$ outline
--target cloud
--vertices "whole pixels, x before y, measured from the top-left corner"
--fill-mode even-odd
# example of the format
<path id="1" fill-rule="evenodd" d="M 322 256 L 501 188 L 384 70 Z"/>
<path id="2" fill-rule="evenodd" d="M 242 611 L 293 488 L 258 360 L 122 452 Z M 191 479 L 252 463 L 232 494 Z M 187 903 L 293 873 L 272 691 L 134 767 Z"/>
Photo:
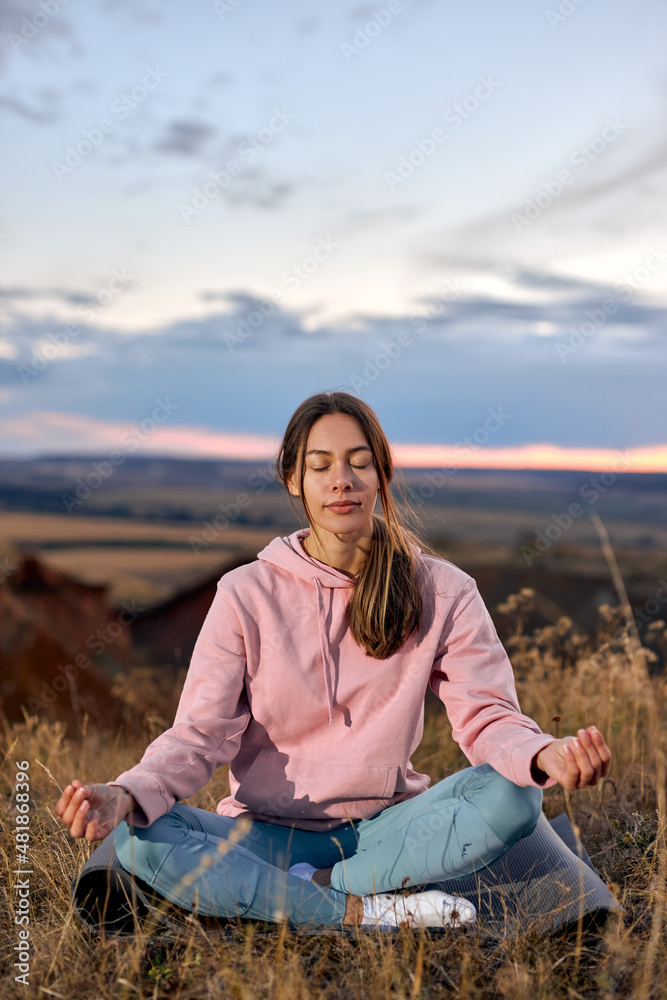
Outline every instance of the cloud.
<path id="1" fill-rule="evenodd" d="M 265 458 L 275 453 L 280 442 L 268 435 L 218 433 L 204 427 L 174 426 L 178 407 L 176 401 L 168 397 L 152 401 L 147 407 L 145 416 L 134 422 L 100 420 L 76 413 L 38 410 L 27 412 L 17 418 L 0 419 L 0 434 L 4 442 L 3 454 L 88 454 L 94 456 L 112 452 L 127 456 L 136 452 L 194 457 Z"/>
<path id="2" fill-rule="evenodd" d="M 164 153 L 172 153 L 184 156 L 196 156 L 202 153 L 207 142 L 215 133 L 215 128 L 207 123 L 194 120 L 173 119 L 166 127 L 164 135 L 153 144 L 153 148 Z"/>
<path id="3" fill-rule="evenodd" d="M 321 23 L 319 19 L 314 17 L 301 19 L 295 26 L 295 33 L 303 37 L 306 37 L 311 35 L 319 29 Z"/>
<path id="4" fill-rule="evenodd" d="M 0 96 L 0 107 L 11 113 L 35 124 L 42 125 L 48 125 L 59 120 L 61 116 L 55 106 L 55 92 L 46 90 L 42 92 L 45 97 L 45 101 L 50 107 L 42 109 L 38 109 L 31 107 L 23 101 L 11 96 Z"/>
<path id="5" fill-rule="evenodd" d="M 372 17 L 375 12 L 375 8 L 367 4 L 363 4 L 358 6 L 352 7 L 348 10 L 347 15 L 350 20 L 354 22 L 366 18 Z"/>
<path id="6" fill-rule="evenodd" d="M 411 223 L 425 215 L 427 210 L 416 206 L 408 205 L 399 205 L 399 206 L 374 209 L 355 209 L 349 212 L 337 229 L 340 235 L 360 230 L 366 232 L 381 229 L 387 226 L 397 227 L 404 223 Z"/>
<path id="7" fill-rule="evenodd" d="M 24 300 L 31 301 L 42 299 L 55 300 L 74 305 L 81 304 L 88 304 L 94 301 L 93 296 L 84 293 L 74 292 L 56 288 L 30 288 L 18 286 L 0 287 L 0 297 L 12 302 Z"/>
<path id="8" fill-rule="evenodd" d="M 153 27 L 165 21 L 164 13 L 160 8 L 160 3 L 155 0 L 104 0 L 101 7 L 101 11 L 129 15 L 132 21 L 147 23 Z"/>
<path id="9" fill-rule="evenodd" d="M 556 303 L 508 301 L 471 294 L 445 306 L 449 311 L 416 324 L 417 314 L 403 317 L 368 316 L 354 332 L 331 325 L 305 328 L 304 312 L 290 311 L 240 288 L 228 291 L 203 289 L 200 301 L 226 303 L 226 311 L 181 321 L 149 332 L 118 334 L 86 326 L 72 336 L 73 351 L 54 348 L 52 339 L 65 331 L 65 322 L 15 320 L 4 329 L 0 381 L 5 386 L 4 412 L 16 420 L 29 410 L 67 411 L 110 422 L 141 419 L 150 400 L 167 393 L 179 402 L 178 424 L 215 431 L 273 432 L 277 421 L 310 393 L 336 387 L 361 394 L 386 417 L 388 429 L 398 441 L 453 442 L 480 426 L 489 407 L 503 406 L 512 416 L 492 446 L 505 447 L 544 442 L 567 448 L 647 447 L 664 443 L 665 412 L 662 370 L 667 360 L 664 309 L 628 301 L 585 336 L 579 335 L 575 348 L 563 359 L 558 351 L 587 320 L 586 307 L 598 308 L 608 295 L 565 295 Z"/>
<path id="10" fill-rule="evenodd" d="M 609 294 L 609 288 L 603 282 L 596 282 L 567 275 L 561 275 L 522 267 L 512 273 L 512 279 L 514 283 L 522 287 L 578 293 Z"/>
<path id="11" fill-rule="evenodd" d="M 450 338 L 469 335 L 471 326 L 479 332 L 491 331 L 501 337 L 518 326 L 523 335 L 544 330 L 537 325 L 547 322 L 554 338 L 570 336 L 572 326 L 578 327 L 590 320 L 589 311 L 601 311 L 604 302 L 613 301 L 615 310 L 605 315 L 603 337 L 616 328 L 632 328 L 635 342 L 663 329 L 667 320 L 667 308 L 642 301 L 641 291 L 634 291 L 629 298 L 627 288 L 617 291 L 608 284 L 577 279 L 546 272 L 518 268 L 506 276 L 507 294 L 503 297 L 465 292 L 465 285 L 462 293 L 452 301 L 444 301 L 435 295 L 419 297 L 416 314 L 426 316 L 431 336 L 440 336 L 444 333 Z M 520 294 L 523 288 L 558 294 L 528 301 Z"/>
<path id="12" fill-rule="evenodd" d="M 615 248 L 619 253 L 627 251 L 629 238 L 643 250 L 655 239 L 656 225 L 662 202 L 660 193 L 665 187 L 666 144 L 662 140 L 637 156 L 636 160 L 610 176 L 594 162 L 585 173 L 574 173 L 574 180 L 518 233 L 512 220 L 515 212 L 523 216 L 527 202 L 541 190 L 540 179 L 534 180 L 518 201 L 513 201 L 500 210 L 487 213 L 457 227 L 439 228 L 430 233 L 431 248 L 422 234 L 413 254 L 418 269 L 461 271 L 469 270 L 504 275 L 514 271 L 547 269 L 557 259 L 569 260 L 574 247 L 578 257 L 599 255 L 602 241 L 605 252 Z M 543 172 L 541 181 L 554 180 L 565 165 L 561 160 Z M 526 261 L 531 261 L 533 268 L 526 268 Z"/>
<path id="13" fill-rule="evenodd" d="M 67 15 L 67 9 L 59 5 L 54 13 L 49 15 L 46 23 L 42 22 L 44 11 L 31 0 L 0 0 L 0 17 L 3 29 L 0 35 L 0 48 L 5 56 L 4 60 L 0 59 L 0 72 L 5 69 L 10 55 L 28 59 L 40 58 L 50 54 L 51 43 L 55 41 L 64 41 L 69 43 L 69 54 L 81 58 L 84 52 L 77 39 L 72 20 Z"/>
<path id="14" fill-rule="evenodd" d="M 0 458 L 10 456 L 81 455 L 100 460 L 113 452 L 116 465 L 132 454 L 195 458 L 241 459 L 269 462 L 275 458 L 280 444 L 280 436 L 216 431 L 209 428 L 174 424 L 159 425 L 149 414 L 140 422 L 127 424 L 93 419 L 79 414 L 35 410 L 25 413 L 19 418 L 0 419 L 0 437 L 4 443 Z M 635 448 L 622 454 L 616 449 L 565 448 L 543 443 L 496 448 L 475 444 L 463 448 L 459 442 L 453 445 L 425 445 L 418 442 L 390 442 L 398 467 L 454 469 L 461 468 L 563 469 L 590 472 L 621 468 L 625 472 L 667 472 L 667 445 Z"/>
<path id="15" fill-rule="evenodd" d="M 643 196 L 650 200 L 659 192 L 651 185 L 667 181 L 667 143 L 663 143 L 647 151 L 641 159 L 610 177 L 600 178 L 593 173 L 587 175 L 586 183 L 582 185 L 573 185 L 566 189 L 560 200 L 567 208 L 575 208 L 583 203 L 589 204 L 596 200 L 617 195 L 625 196 L 630 195 L 635 202 Z"/>
<path id="16" fill-rule="evenodd" d="M 233 75 L 225 71 L 220 71 L 207 78 L 204 84 L 203 90 L 206 94 L 213 87 L 222 87 L 231 85 L 233 83 L 234 79 Z"/>
<path id="17" fill-rule="evenodd" d="M 378 7 L 367 4 L 361 4 L 350 8 L 347 12 L 347 18 L 355 24 L 370 21 L 375 19 L 378 13 Z M 431 6 L 432 0 L 421 0 L 420 4 L 411 4 L 411 12 L 415 17 L 419 11 Z M 398 5 L 396 12 L 400 13 L 407 8 Z"/>

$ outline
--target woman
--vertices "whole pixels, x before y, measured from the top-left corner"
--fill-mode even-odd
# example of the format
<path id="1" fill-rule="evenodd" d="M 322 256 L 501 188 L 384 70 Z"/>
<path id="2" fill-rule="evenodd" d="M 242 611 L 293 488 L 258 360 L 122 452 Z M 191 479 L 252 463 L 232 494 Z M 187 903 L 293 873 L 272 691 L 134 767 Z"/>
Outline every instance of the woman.
<path id="1" fill-rule="evenodd" d="M 73 836 L 97 841 L 112 833 L 119 862 L 177 905 L 208 915 L 319 925 L 448 926 L 476 920 L 474 905 L 433 888 L 407 894 L 399 890 L 445 882 L 491 863 L 534 829 L 541 811 L 542 789 L 560 783 L 569 790 L 595 784 L 609 771 L 610 751 L 595 726 L 558 740 L 520 712 L 510 663 L 472 577 L 430 549 L 402 523 L 388 488 L 394 472 L 390 447 L 374 412 L 362 400 L 340 391 L 307 398 L 293 413 L 277 456 L 278 477 L 292 496 L 301 499 L 310 527 L 273 540 L 254 560 L 223 575 L 196 644 L 173 725 L 149 745 L 140 763 L 106 784 L 68 784 L 55 808 Z M 421 741 L 427 685 L 444 702 L 455 739 L 473 765 L 429 787 L 429 778 L 414 771 L 409 758 Z M 230 762 L 230 792 L 213 813 L 179 803 L 205 785 L 218 766 Z M 373 512 L 379 494 L 384 518 Z"/>

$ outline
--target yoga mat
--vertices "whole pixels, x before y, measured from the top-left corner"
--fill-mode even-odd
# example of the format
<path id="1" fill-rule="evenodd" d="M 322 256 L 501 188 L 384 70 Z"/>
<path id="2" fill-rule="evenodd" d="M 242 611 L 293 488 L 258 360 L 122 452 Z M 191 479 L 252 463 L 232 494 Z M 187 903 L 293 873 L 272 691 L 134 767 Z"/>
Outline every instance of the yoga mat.
<path id="1" fill-rule="evenodd" d="M 533 928 L 539 933 L 552 933 L 583 919 L 585 928 L 599 927 L 613 910 L 621 914 L 622 908 L 595 871 L 586 851 L 576 837 L 567 816 L 564 812 L 549 823 L 543 813 L 533 833 L 516 844 L 499 860 L 466 877 L 433 884 L 452 894 L 469 899 L 478 909 L 477 930 L 493 938 L 517 937 Z M 134 935 L 139 922 L 144 930 L 150 927 L 182 929 L 190 913 L 158 895 L 148 884 L 124 870 L 115 853 L 113 839 L 110 834 L 97 847 L 71 884 L 71 897 L 74 914 L 91 933 L 105 935 Z M 223 926 L 227 920 L 208 917 L 201 918 Z M 332 928 L 323 928 L 309 933 L 327 933 Z"/>
<path id="2" fill-rule="evenodd" d="M 543 813 L 533 833 L 520 841 L 499 860 L 468 876 L 437 883 L 444 891 L 470 900 L 477 907 L 479 928 L 493 937 L 517 937 L 531 929 L 545 935 L 575 924 L 582 918 L 585 930 L 600 928 L 611 912 L 622 913 L 622 907 L 597 874 L 587 853 L 575 834 L 567 815 L 563 813 L 549 823 Z"/>

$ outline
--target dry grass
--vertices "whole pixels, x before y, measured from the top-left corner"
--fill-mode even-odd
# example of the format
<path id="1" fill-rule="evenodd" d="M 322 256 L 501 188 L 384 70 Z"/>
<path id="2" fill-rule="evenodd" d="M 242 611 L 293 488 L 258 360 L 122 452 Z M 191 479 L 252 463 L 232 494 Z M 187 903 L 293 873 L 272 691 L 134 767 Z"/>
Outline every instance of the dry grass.
<path id="1" fill-rule="evenodd" d="M 598 938 L 581 940 L 563 934 L 546 938 L 533 934 L 491 945 L 471 932 L 439 935 L 402 930 L 395 935 L 299 935 L 287 927 L 239 921 L 224 929 L 212 922 L 193 920 L 180 931 L 141 931 L 135 939 L 90 937 L 72 915 L 69 892 L 72 879 L 96 845 L 71 840 L 53 811 L 61 788 L 76 775 L 89 782 L 106 781 L 139 760 L 146 746 L 173 718 L 179 690 L 167 690 L 156 672 L 139 669 L 131 697 L 145 708 L 145 730 L 114 737 L 84 729 L 78 741 L 65 740 L 62 726 L 30 717 L 20 724 L 4 724 L 0 845 L 4 870 L 15 869 L 13 781 L 16 761 L 31 761 L 31 986 L 15 985 L 13 966 L 18 927 L 13 924 L 13 874 L 1 886 L 3 933 L 0 997 L 135 998 L 315 998 L 471 998 L 638 998 L 667 998 L 667 949 L 664 740 L 666 716 L 665 623 L 653 629 L 651 646 L 663 656 L 645 656 L 622 608 L 602 607 L 596 636 L 581 636 L 567 619 L 527 636 L 523 625 L 532 597 L 528 590 L 508 598 L 505 608 L 517 624 L 509 644 L 522 708 L 546 730 L 564 734 L 595 721 L 613 747 L 614 759 L 610 778 L 600 786 L 570 795 L 568 803 L 559 787 L 545 793 L 545 811 L 549 818 L 569 808 L 598 872 L 615 890 L 625 910 L 623 920 L 610 922 Z M 444 711 L 428 709 L 424 740 L 412 763 L 435 781 L 468 764 L 452 741 Z M 211 810 L 226 791 L 225 768 L 217 771 L 211 783 L 188 802 Z"/>

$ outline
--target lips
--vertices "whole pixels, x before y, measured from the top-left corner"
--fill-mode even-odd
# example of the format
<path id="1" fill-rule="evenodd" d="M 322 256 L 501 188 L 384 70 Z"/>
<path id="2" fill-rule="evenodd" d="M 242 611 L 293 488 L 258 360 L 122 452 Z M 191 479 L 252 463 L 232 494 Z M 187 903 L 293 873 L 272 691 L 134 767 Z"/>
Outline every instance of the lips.
<path id="1" fill-rule="evenodd" d="M 346 507 L 350 506 L 359 505 L 359 503 L 354 501 L 348 501 L 344 502 L 336 502 L 326 506 L 336 508 L 341 507 Z"/>

